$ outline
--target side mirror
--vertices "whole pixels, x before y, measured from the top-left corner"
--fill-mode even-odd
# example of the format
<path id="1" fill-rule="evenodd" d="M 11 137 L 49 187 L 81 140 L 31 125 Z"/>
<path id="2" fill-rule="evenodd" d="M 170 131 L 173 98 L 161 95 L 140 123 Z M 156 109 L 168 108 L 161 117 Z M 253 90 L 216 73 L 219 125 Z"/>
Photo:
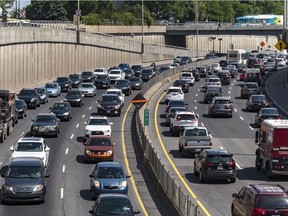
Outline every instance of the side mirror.
<path id="1" fill-rule="evenodd" d="M 139 214 L 142 213 L 138 210 L 134 210 L 134 214 Z"/>
<path id="2" fill-rule="evenodd" d="M 50 151 L 50 149 L 47 145 L 45 148 L 45 151 Z"/>
<path id="3" fill-rule="evenodd" d="M 51 176 L 49 174 L 44 174 L 46 175 L 43 177 L 47 178 Z"/>
<path id="4" fill-rule="evenodd" d="M 110 125 L 113 125 L 113 122 L 110 122 Z"/>
<path id="5" fill-rule="evenodd" d="M 233 192 L 232 197 L 237 198 L 238 198 L 238 194 L 236 193 L 234 193 Z"/>
<path id="6" fill-rule="evenodd" d="M 131 178 L 131 175 L 126 175 L 126 178 Z"/>
<path id="7" fill-rule="evenodd" d="M 255 143 L 258 143 L 259 139 L 259 133 L 258 129 L 255 133 Z"/>
<path id="8" fill-rule="evenodd" d="M 11 146 L 10 149 L 10 151 L 14 151 L 14 146 Z"/>
<path id="9" fill-rule="evenodd" d="M 112 146 L 116 146 L 116 143 L 112 143 Z"/>
<path id="10" fill-rule="evenodd" d="M 90 178 L 94 178 L 94 175 L 92 174 L 89 175 Z"/>

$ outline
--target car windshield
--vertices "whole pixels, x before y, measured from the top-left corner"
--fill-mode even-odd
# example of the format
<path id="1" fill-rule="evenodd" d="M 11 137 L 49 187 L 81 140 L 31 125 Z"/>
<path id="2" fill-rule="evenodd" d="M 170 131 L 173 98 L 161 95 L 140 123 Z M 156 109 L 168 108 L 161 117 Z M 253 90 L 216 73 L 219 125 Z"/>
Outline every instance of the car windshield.
<path id="1" fill-rule="evenodd" d="M 81 86 L 81 88 L 93 88 L 93 84 L 83 83 Z"/>
<path id="2" fill-rule="evenodd" d="M 125 86 L 129 84 L 129 81 L 127 80 L 117 80 L 115 84 L 115 85 L 119 85 L 123 86 L 124 85 Z"/>
<path id="3" fill-rule="evenodd" d="M 134 73 L 133 72 L 133 70 L 131 69 L 125 69 L 124 72 L 128 74 Z"/>
<path id="4" fill-rule="evenodd" d="M 31 96 L 35 95 L 35 91 L 33 90 L 22 90 L 19 94 L 19 95 L 24 96 Z"/>
<path id="5" fill-rule="evenodd" d="M 152 71 L 150 70 L 144 70 L 143 69 L 142 74 L 147 74 L 148 75 L 152 74 Z"/>
<path id="6" fill-rule="evenodd" d="M 57 103 L 53 105 L 52 109 L 53 109 L 56 110 L 54 109 L 61 110 L 68 110 L 69 109 L 68 104 L 62 103 Z"/>
<path id="7" fill-rule="evenodd" d="M 259 86 L 255 83 L 256 84 L 252 83 L 247 84 L 245 85 L 247 89 L 248 88 L 257 88 Z"/>
<path id="8" fill-rule="evenodd" d="M 81 94 L 80 91 L 68 91 L 66 95 L 66 97 L 73 97 L 77 98 L 80 97 Z"/>
<path id="9" fill-rule="evenodd" d="M 216 64 L 211 64 L 212 67 L 218 67 L 220 65 Z"/>
<path id="10" fill-rule="evenodd" d="M 122 200 L 118 199 L 116 200 L 112 199 L 114 200 L 102 200 L 99 204 L 97 210 L 97 215 L 115 215 L 113 216 L 120 215 L 124 215 L 122 216 L 128 215 L 132 215 L 132 209 L 128 200 Z"/>
<path id="11" fill-rule="evenodd" d="M 206 130 L 204 129 L 194 128 L 192 129 L 187 129 L 185 135 L 188 136 L 207 136 Z"/>
<path id="12" fill-rule="evenodd" d="M 169 106 L 176 106 L 177 105 L 182 106 L 180 105 L 184 106 L 185 106 L 185 105 L 184 101 L 172 100 L 170 101 L 169 102 Z"/>
<path id="13" fill-rule="evenodd" d="M 181 77 L 191 77 L 191 74 L 189 73 L 185 73 L 181 74 Z"/>
<path id="14" fill-rule="evenodd" d="M 97 78 L 95 79 L 107 79 L 107 75 L 97 75 Z"/>
<path id="15" fill-rule="evenodd" d="M 207 161 L 214 163 L 223 162 L 232 162 L 233 160 L 231 156 L 232 155 L 218 154 L 210 154 L 212 155 L 207 155 Z"/>
<path id="16" fill-rule="evenodd" d="M 69 75 L 69 78 L 74 81 L 74 80 L 78 80 L 79 79 L 79 75 Z"/>
<path id="17" fill-rule="evenodd" d="M 120 66 L 118 67 L 128 67 L 128 64 L 124 63 L 122 63 L 118 65 Z"/>
<path id="18" fill-rule="evenodd" d="M 132 82 L 139 82 L 141 78 L 137 77 L 134 77 L 129 79 L 131 83 Z"/>
<path id="19" fill-rule="evenodd" d="M 186 111 L 186 108 L 184 107 L 174 107 L 170 109 L 170 113 L 172 114 L 178 111 Z"/>
<path id="20" fill-rule="evenodd" d="M 174 84 L 175 85 L 185 85 L 188 83 L 184 80 L 176 80 Z"/>
<path id="21" fill-rule="evenodd" d="M 42 176 L 41 166 L 10 166 L 7 171 L 7 177 L 12 178 L 38 178 Z"/>
<path id="22" fill-rule="evenodd" d="M 102 98 L 102 102 L 120 102 L 120 100 L 118 96 L 103 96 Z"/>
<path id="23" fill-rule="evenodd" d="M 57 80 L 58 84 L 59 83 L 67 82 L 68 80 L 68 78 L 64 77 L 58 77 Z"/>
<path id="24" fill-rule="evenodd" d="M 125 178 L 123 170 L 121 167 L 99 167 L 96 174 L 96 178 Z"/>
<path id="25" fill-rule="evenodd" d="M 90 76 L 94 73 L 92 72 L 82 72 L 82 75 L 86 76 Z"/>
<path id="26" fill-rule="evenodd" d="M 275 115 L 279 115 L 279 113 L 277 109 L 271 108 L 267 108 L 269 109 L 261 109 L 261 113 L 265 115 L 270 115 L 271 114 Z"/>
<path id="27" fill-rule="evenodd" d="M 115 94 L 119 96 L 121 96 L 121 92 L 119 91 L 107 91 L 106 94 Z"/>
<path id="28" fill-rule="evenodd" d="M 208 82 L 220 82 L 219 79 L 209 79 Z"/>
<path id="29" fill-rule="evenodd" d="M 91 138 L 88 143 L 88 146 L 110 146 L 112 145 L 110 139 L 108 138 L 102 138 L 96 137 L 98 138 Z"/>
<path id="30" fill-rule="evenodd" d="M 220 89 L 207 89 L 206 93 L 209 94 L 211 94 L 214 93 L 212 94 L 216 93 L 220 93 Z"/>
<path id="31" fill-rule="evenodd" d="M 116 75 L 121 74 L 121 71 L 116 70 L 112 70 L 108 73 L 111 74 L 115 74 Z"/>
<path id="32" fill-rule="evenodd" d="M 46 89 L 44 88 L 40 88 L 36 90 L 38 91 L 37 92 L 40 94 L 46 94 Z"/>
<path id="33" fill-rule="evenodd" d="M 18 142 L 15 148 L 15 151 L 24 152 L 42 152 L 43 150 L 43 146 L 41 142 Z"/>
<path id="34" fill-rule="evenodd" d="M 266 99 L 265 95 L 256 95 L 252 97 L 252 101 L 264 101 Z"/>
<path id="35" fill-rule="evenodd" d="M 168 91 L 168 95 L 170 93 L 180 93 L 181 91 L 181 89 L 169 89 Z"/>
<path id="36" fill-rule="evenodd" d="M 228 100 L 217 100 L 216 99 L 215 104 L 229 104 L 232 103 Z"/>
<path id="37" fill-rule="evenodd" d="M 266 209 L 287 209 L 288 207 L 288 197 L 284 196 L 271 196 L 265 195 L 267 196 L 258 196 L 257 205 L 256 203 L 257 208 Z"/>
<path id="38" fill-rule="evenodd" d="M 104 69 L 98 68 L 93 71 L 95 72 L 104 72 Z"/>
<path id="39" fill-rule="evenodd" d="M 56 121 L 55 117 L 53 116 L 43 115 L 39 115 L 35 118 L 35 122 L 42 123 L 55 123 Z"/>
<path id="40" fill-rule="evenodd" d="M 143 67 L 140 65 L 132 65 L 132 67 L 131 68 L 135 70 L 136 69 L 141 69 Z"/>
<path id="41" fill-rule="evenodd" d="M 109 123 L 107 119 L 90 119 L 88 123 L 88 125 L 109 125 Z"/>
<path id="42" fill-rule="evenodd" d="M 48 83 L 50 84 L 46 84 L 45 87 L 48 88 L 57 88 L 57 84 L 53 83 Z"/>
<path id="43" fill-rule="evenodd" d="M 177 115 L 177 120 L 186 120 L 195 121 L 196 120 L 195 116 L 190 114 L 191 115 L 187 114 L 180 114 L 182 115 Z"/>
<path id="44" fill-rule="evenodd" d="M 24 107 L 24 101 L 16 100 L 16 106 L 19 107 Z"/>

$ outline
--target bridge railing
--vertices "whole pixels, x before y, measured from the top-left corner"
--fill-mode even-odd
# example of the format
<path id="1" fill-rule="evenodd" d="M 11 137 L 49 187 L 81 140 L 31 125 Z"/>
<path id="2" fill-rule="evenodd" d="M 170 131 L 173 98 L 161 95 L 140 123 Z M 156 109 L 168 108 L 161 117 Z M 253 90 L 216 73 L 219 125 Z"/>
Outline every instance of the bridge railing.
<path id="1" fill-rule="evenodd" d="M 163 189 L 167 196 L 171 201 L 175 207 L 178 211 L 180 215 L 185 216 L 206 216 L 205 212 L 199 207 L 196 201 L 189 195 L 187 191 L 182 185 L 178 178 L 173 177 L 174 170 L 169 170 L 168 164 L 164 162 L 155 149 L 153 141 L 150 138 L 145 129 L 143 115 L 142 115 L 144 107 L 136 111 L 136 125 L 140 142 L 144 152 L 144 157 L 148 162 L 154 173 L 157 179 L 159 184 Z M 194 62 L 190 64 L 171 69 L 160 74 L 155 77 L 145 84 L 140 93 L 148 100 L 152 97 L 154 93 L 160 89 L 163 86 L 167 84 L 172 83 L 173 79 L 177 78 L 181 72 L 183 70 L 213 63 L 223 59 L 224 58 L 216 58 L 212 59 Z"/>

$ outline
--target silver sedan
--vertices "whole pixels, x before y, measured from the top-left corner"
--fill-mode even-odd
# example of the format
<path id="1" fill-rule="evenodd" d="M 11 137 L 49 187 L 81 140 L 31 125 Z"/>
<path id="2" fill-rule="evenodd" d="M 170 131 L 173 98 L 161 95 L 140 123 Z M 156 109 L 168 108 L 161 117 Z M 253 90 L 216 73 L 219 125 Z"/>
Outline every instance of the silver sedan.
<path id="1" fill-rule="evenodd" d="M 92 83 L 82 83 L 79 88 L 84 96 L 92 96 L 92 97 L 96 95 L 97 90 L 96 86 Z"/>

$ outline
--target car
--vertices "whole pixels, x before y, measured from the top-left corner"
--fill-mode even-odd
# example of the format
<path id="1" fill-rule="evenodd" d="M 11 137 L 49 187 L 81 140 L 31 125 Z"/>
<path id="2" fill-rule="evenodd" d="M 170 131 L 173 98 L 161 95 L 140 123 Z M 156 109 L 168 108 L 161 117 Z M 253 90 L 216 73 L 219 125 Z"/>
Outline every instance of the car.
<path id="1" fill-rule="evenodd" d="M 130 69 L 130 65 L 127 63 L 121 63 L 118 65 L 119 66 L 117 67 L 123 71 L 126 69 Z"/>
<path id="2" fill-rule="evenodd" d="M 260 69 L 256 68 L 249 68 L 248 70 L 247 68 L 245 80 L 243 81 L 248 82 L 257 82 L 260 87 L 261 85 L 261 76 Z"/>
<path id="3" fill-rule="evenodd" d="M 277 71 L 277 67 L 275 62 L 267 62 L 267 64 L 265 66 L 265 71 L 272 72 L 273 71 Z"/>
<path id="4" fill-rule="evenodd" d="M 215 96 L 212 100 L 210 104 L 209 103 L 208 112 L 209 116 L 212 117 L 220 115 L 224 115 L 229 117 L 232 118 L 233 110 L 233 103 L 230 98 L 229 96 Z"/>
<path id="5" fill-rule="evenodd" d="M 38 113 L 32 120 L 32 122 L 30 126 L 30 136 L 51 136 L 58 137 L 58 135 L 60 132 L 60 121 L 56 116 L 55 114 L 51 113 Z"/>
<path id="6" fill-rule="evenodd" d="M 111 87 L 111 83 L 110 79 L 108 75 L 97 75 L 96 79 L 95 79 L 94 84 L 98 90 L 100 88 L 105 88 L 107 89 Z"/>
<path id="7" fill-rule="evenodd" d="M 45 202 L 46 186 L 46 178 L 50 176 L 47 174 L 46 169 L 43 163 L 42 159 L 33 157 L 21 157 L 19 158 L 15 158 L 10 161 L 6 172 L 0 174 L 4 179 L 2 186 L 1 193 L 1 202 L 4 204 L 9 202 L 13 202 L 34 201 L 43 203 Z"/>
<path id="8" fill-rule="evenodd" d="M 265 75 L 265 65 L 262 63 L 258 64 L 254 64 L 253 68 L 256 68 L 260 70 L 261 75 Z"/>
<path id="9" fill-rule="evenodd" d="M 125 79 L 130 79 L 130 78 L 135 76 L 135 72 L 131 69 L 130 68 L 128 69 L 123 70 L 124 74 L 125 72 Z"/>
<path id="10" fill-rule="evenodd" d="M 17 96 L 18 99 L 23 99 L 26 103 L 28 107 L 28 108 L 32 108 L 36 109 L 36 107 L 40 107 L 41 101 L 40 96 L 37 91 L 36 89 L 27 88 L 23 88 L 19 93 Z"/>
<path id="11" fill-rule="evenodd" d="M 200 81 L 200 76 L 199 72 L 197 68 L 190 68 L 189 70 L 191 74 L 192 72 L 194 79 L 195 77 L 195 81 Z"/>
<path id="12" fill-rule="evenodd" d="M 183 56 L 182 55 L 181 60 L 179 64 L 181 65 L 188 64 L 192 63 L 192 58 L 189 56 Z M 176 63 L 178 63 L 177 61 Z"/>
<path id="13" fill-rule="evenodd" d="M 215 96 L 222 96 L 221 88 L 215 87 L 211 87 L 207 89 L 204 95 L 204 97 L 203 102 L 207 104 L 210 103 Z"/>
<path id="14" fill-rule="evenodd" d="M 49 108 L 51 113 L 55 114 L 57 118 L 61 120 L 65 120 L 69 121 L 72 117 L 72 108 L 70 104 L 71 103 L 65 102 L 54 102 L 52 106 Z"/>
<path id="15" fill-rule="evenodd" d="M 261 184 L 252 184 L 242 187 L 238 193 L 233 193 L 232 196 L 234 198 L 231 205 L 231 213 L 233 216 L 248 215 L 254 216 L 261 215 L 287 215 L 288 209 L 288 191 L 282 186 L 278 184 L 265 183 Z"/>
<path id="16" fill-rule="evenodd" d="M 183 80 L 187 80 L 188 84 L 191 86 L 193 86 L 195 83 L 195 79 L 192 73 L 190 72 L 183 72 L 183 70 L 179 77 L 179 79 Z"/>
<path id="17" fill-rule="evenodd" d="M 179 64 L 177 63 L 171 63 L 169 66 L 169 68 L 175 68 L 179 66 Z"/>
<path id="18" fill-rule="evenodd" d="M 18 118 L 22 119 L 27 116 L 28 109 L 27 105 L 25 101 L 21 99 L 16 99 L 15 103 L 16 107 L 16 111 L 18 114 Z"/>
<path id="19" fill-rule="evenodd" d="M 258 94 L 260 93 L 260 89 L 257 83 L 255 82 L 245 82 L 242 87 L 241 90 L 241 97 L 242 99 L 248 97 L 250 97 L 252 95 Z"/>
<path id="20" fill-rule="evenodd" d="M 113 161 L 114 157 L 114 147 L 116 144 L 111 142 L 111 136 L 99 135 L 90 135 L 83 144 L 84 146 L 84 162 L 93 161 L 98 161 L 96 162 L 103 161 Z"/>
<path id="21" fill-rule="evenodd" d="M 111 115 L 120 116 L 121 114 L 121 110 L 123 102 L 122 102 L 117 94 L 103 94 L 101 98 L 98 100 L 96 101 L 98 102 L 97 109 L 97 113 L 100 115 Z"/>
<path id="22" fill-rule="evenodd" d="M 132 90 L 141 90 L 143 87 L 143 82 L 141 78 L 139 77 L 131 77 L 129 80 Z"/>
<path id="23" fill-rule="evenodd" d="M 113 69 L 109 71 L 108 74 L 108 75 L 110 79 L 111 84 L 115 84 L 116 81 L 120 79 L 125 79 L 125 73 L 120 69 Z"/>
<path id="24" fill-rule="evenodd" d="M 92 83 L 95 81 L 96 77 L 93 71 L 83 71 L 81 74 L 81 76 L 83 80 L 83 82 L 87 82 Z"/>
<path id="25" fill-rule="evenodd" d="M 84 96 L 92 96 L 92 97 L 96 96 L 97 89 L 95 85 L 93 83 L 85 82 L 86 83 L 82 83 L 79 87 L 80 90 Z"/>
<path id="26" fill-rule="evenodd" d="M 229 63 L 229 61 L 227 60 L 221 60 L 220 59 L 219 64 L 221 67 L 226 67 Z"/>
<path id="27" fill-rule="evenodd" d="M 222 69 L 224 70 L 228 70 L 231 76 L 231 78 L 235 78 L 238 74 L 238 70 L 235 65 L 228 65 Z"/>
<path id="28" fill-rule="evenodd" d="M 58 78 L 54 81 L 56 82 L 60 85 L 61 89 L 61 92 L 66 92 L 72 89 L 72 82 L 70 78 L 65 76 L 63 77 L 56 77 Z"/>
<path id="29" fill-rule="evenodd" d="M 166 125 L 169 126 L 170 126 L 171 120 L 173 118 L 174 118 L 176 112 L 183 111 L 187 111 L 187 108 L 185 107 L 175 107 L 173 106 L 169 108 L 168 112 L 165 113 L 166 121 Z"/>
<path id="30" fill-rule="evenodd" d="M 205 81 L 205 87 L 206 89 L 210 87 L 217 87 L 221 88 L 222 85 L 221 82 L 220 78 L 216 76 L 211 77 L 209 79 L 209 76 L 206 83 Z"/>
<path id="31" fill-rule="evenodd" d="M 111 136 L 112 128 L 111 130 L 111 125 L 113 125 L 113 123 L 111 122 L 109 122 L 108 118 L 105 116 L 91 115 L 86 123 L 85 121 L 84 123 L 85 127 L 84 129 L 84 133 L 86 138 L 92 135 L 100 135 Z"/>
<path id="32" fill-rule="evenodd" d="M 205 65 L 204 67 L 206 68 L 208 75 L 213 75 L 214 73 L 213 69 L 211 65 Z"/>
<path id="33" fill-rule="evenodd" d="M 224 149 L 216 149 L 210 148 L 212 149 L 205 149 L 200 152 L 195 158 L 194 163 L 194 175 L 198 175 L 199 177 L 199 181 L 202 183 L 209 179 L 229 179 L 231 183 L 235 183 L 236 181 L 236 164 L 233 158 L 233 155 L 226 150 Z"/>
<path id="34" fill-rule="evenodd" d="M 40 87 L 36 88 L 36 90 L 38 93 L 40 97 L 40 102 L 44 104 L 48 103 L 48 100 L 49 96 L 47 91 L 45 87 Z"/>
<path id="35" fill-rule="evenodd" d="M 184 94 L 181 87 L 178 87 L 173 86 L 169 87 L 166 91 L 165 100 L 166 105 L 170 100 L 184 100 Z"/>
<path id="36" fill-rule="evenodd" d="M 143 66 L 141 65 L 132 65 L 131 68 L 134 72 L 136 77 L 139 77 L 140 76 L 143 69 Z"/>
<path id="37" fill-rule="evenodd" d="M 100 75 L 107 75 L 108 73 L 107 69 L 105 68 L 95 68 L 94 73 L 94 74 L 96 77 Z"/>
<path id="38" fill-rule="evenodd" d="M 71 74 L 68 76 L 71 80 L 71 84 L 72 88 L 78 88 L 83 82 L 83 80 L 80 74 Z"/>
<path id="39" fill-rule="evenodd" d="M 204 66 L 199 66 L 201 67 L 197 67 L 197 68 L 199 72 L 200 78 L 206 78 L 204 77 L 208 76 L 208 72 L 206 67 Z"/>
<path id="40" fill-rule="evenodd" d="M 219 63 L 212 63 L 211 65 L 213 73 L 217 73 L 218 71 L 222 70 L 222 68 Z"/>
<path id="41" fill-rule="evenodd" d="M 262 108 L 271 106 L 267 100 L 265 95 L 261 94 L 256 94 L 258 95 L 251 95 L 247 101 L 246 102 L 246 110 L 250 112 L 251 111 L 258 111 Z"/>
<path id="42" fill-rule="evenodd" d="M 131 176 L 126 174 L 124 169 L 120 163 L 116 162 L 100 162 L 95 165 L 95 166 L 93 170 L 89 176 L 90 178 L 90 187 L 91 195 L 92 199 L 93 199 L 104 193 L 125 194 L 129 193 L 128 192 L 128 183 L 127 179 Z M 110 206 L 110 209 L 112 209 L 112 206 Z"/>
<path id="43" fill-rule="evenodd" d="M 278 66 L 281 67 L 285 67 L 286 66 L 286 62 L 284 58 L 278 58 L 274 59 L 276 60 Z"/>
<path id="44" fill-rule="evenodd" d="M 173 84 L 173 86 L 180 87 L 181 87 L 183 92 L 188 93 L 189 91 L 189 85 L 187 80 L 183 80 L 180 79 L 176 80 L 175 80 Z"/>
<path id="45" fill-rule="evenodd" d="M 266 119 L 282 119 L 282 117 L 279 112 L 277 108 L 269 107 L 267 108 L 261 108 L 257 114 L 255 116 L 255 124 L 258 128 L 260 126 L 262 122 Z"/>
<path id="46" fill-rule="evenodd" d="M 153 69 L 144 68 L 142 71 L 140 76 L 143 81 L 146 82 L 153 78 L 155 74 L 155 71 L 154 73 Z"/>
<path id="47" fill-rule="evenodd" d="M 239 63 L 241 64 L 237 64 L 236 67 L 238 69 L 238 73 L 243 73 L 245 70 L 245 73 L 247 69 L 247 65 L 243 63 Z"/>
<path id="48" fill-rule="evenodd" d="M 222 70 L 218 72 L 217 75 L 220 79 L 222 85 L 230 85 L 231 81 L 231 76 L 229 71 L 227 70 Z"/>
<path id="49" fill-rule="evenodd" d="M 172 136 L 179 136 L 179 135 L 181 131 L 184 127 L 193 126 L 198 126 L 198 119 L 199 115 L 194 113 L 195 112 L 183 111 L 177 111 L 179 112 L 175 112 L 175 114 L 171 120 L 170 125 L 170 132 Z"/>
<path id="50" fill-rule="evenodd" d="M 158 71 L 159 74 L 169 70 L 172 68 L 169 66 L 161 66 Z"/>
<path id="51" fill-rule="evenodd" d="M 111 193 L 109 194 L 100 194 L 96 200 L 92 210 L 89 210 L 89 213 L 93 216 L 110 215 L 117 215 L 134 216 L 141 213 L 140 212 L 139 210 L 134 210 L 130 200 L 128 196 L 124 194 Z"/>
<path id="52" fill-rule="evenodd" d="M 239 80 L 241 81 L 245 81 L 247 74 L 246 73 L 246 69 L 245 71 L 243 70 L 240 74 Z"/>
<path id="53" fill-rule="evenodd" d="M 121 80 L 117 80 L 115 83 L 114 88 L 119 89 L 121 89 L 124 95 L 127 96 L 131 95 L 132 91 L 132 90 L 129 80 L 123 79 L 119 79 Z"/>
<path id="54" fill-rule="evenodd" d="M 108 95 L 113 94 L 111 95 L 116 95 L 114 94 L 118 95 L 118 96 L 120 99 L 122 103 L 121 102 L 121 107 L 125 106 L 124 105 L 125 97 L 125 95 L 121 89 L 114 88 L 112 89 L 108 89 L 105 94 Z"/>
<path id="55" fill-rule="evenodd" d="M 61 92 L 61 88 L 59 84 L 55 82 L 49 82 L 45 84 L 45 87 L 48 93 L 49 97 L 56 97 L 60 96 Z"/>
<path id="56" fill-rule="evenodd" d="M 251 58 L 247 60 L 247 67 L 249 68 L 253 68 L 254 64 L 259 64 L 260 62 L 258 58 Z"/>
<path id="57" fill-rule="evenodd" d="M 216 57 L 215 53 L 211 52 L 209 53 L 207 53 L 204 58 L 204 60 L 216 58 L 217 56 Z"/>
<path id="58" fill-rule="evenodd" d="M 10 151 L 12 151 L 12 155 L 11 155 L 10 160 L 11 162 L 14 158 L 25 157 L 33 157 L 40 158 L 43 162 L 44 166 L 47 168 L 49 164 L 49 155 L 50 149 L 47 145 L 44 138 L 32 137 L 23 137 L 19 138 L 15 145 L 10 146 Z"/>
<path id="59" fill-rule="evenodd" d="M 69 102 L 71 106 L 77 106 L 82 107 L 80 106 L 84 105 L 84 95 L 80 89 L 73 89 L 69 91 L 68 91 L 65 96 L 64 101 L 65 102 Z"/>

